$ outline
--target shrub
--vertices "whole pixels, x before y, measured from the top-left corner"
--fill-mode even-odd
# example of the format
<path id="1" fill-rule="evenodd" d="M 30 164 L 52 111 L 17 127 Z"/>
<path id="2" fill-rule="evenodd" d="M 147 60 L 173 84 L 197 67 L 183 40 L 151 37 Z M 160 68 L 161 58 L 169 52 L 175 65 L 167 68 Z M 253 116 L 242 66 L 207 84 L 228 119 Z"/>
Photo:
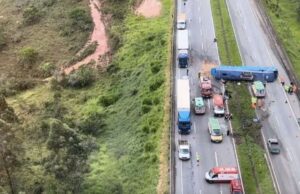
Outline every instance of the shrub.
<path id="1" fill-rule="evenodd" d="M 151 108 L 151 106 L 147 105 L 142 105 L 142 113 L 145 114 L 149 112 L 150 112 Z"/>
<path id="2" fill-rule="evenodd" d="M 71 62 L 67 63 L 70 65 L 82 60 L 88 56 L 94 53 L 98 45 L 99 44 L 95 41 L 93 42 L 86 47 L 81 53 L 80 51 L 80 54 L 69 61 Z"/>
<path id="3" fill-rule="evenodd" d="M 163 78 L 157 78 L 159 79 L 155 79 L 154 82 L 153 80 L 149 87 L 150 91 L 154 91 L 158 89 L 164 82 Z"/>
<path id="4" fill-rule="evenodd" d="M 38 52 L 34 49 L 30 47 L 25 47 L 21 49 L 19 53 L 20 57 L 20 60 L 21 64 L 25 65 L 29 65 L 30 66 L 36 63 L 38 58 Z"/>
<path id="5" fill-rule="evenodd" d="M 31 25 L 36 23 L 39 22 L 40 19 L 42 15 L 38 8 L 32 5 L 30 6 L 24 10 L 23 15 L 23 23 L 27 25 Z"/>
<path id="6" fill-rule="evenodd" d="M 49 63 L 48 62 L 41 64 L 39 68 L 41 72 L 43 77 L 47 77 L 52 75 L 54 72 L 56 68 L 56 67 L 53 63 Z"/>
<path id="7" fill-rule="evenodd" d="M 71 21 L 71 27 L 74 29 L 81 31 L 90 31 L 92 29 L 92 25 L 93 23 L 91 18 L 89 14 L 83 9 L 79 8 L 75 8 L 69 13 L 69 17 Z"/>
<path id="8" fill-rule="evenodd" d="M 4 33 L 4 31 L 1 27 L 0 29 L 0 51 L 6 46 L 7 42 L 6 37 Z"/>
<path id="9" fill-rule="evenodd" d="M 119 97 L 119 94 L 111 94 L 109 95 L 101 96 L 99 100 L 99 102 L 102 106 L 107 107 L 113 104 L 118 101 Z"/>
<path id="10" fill-rule="evenodd" d="M 93 83 L 93 82 L 95 79 L 95 73 L 93 68 L 89 67 L 81 67 L 81 68 L 76 71 L 75 71 L 67 76 L 66 78 L 67 80 L 67 86 L 75 88 L 82 88 L 88 86 Z"/>
<path id="11" fill-rule="evenodd" d="M 79 123 L 79 126 L 78 126 L 81 131 L 86 134 L 97 135 L 98 135 L 105 130 L 104 114 L 98 112 L 94 112 L 90 114 L 84 120 Z"/>

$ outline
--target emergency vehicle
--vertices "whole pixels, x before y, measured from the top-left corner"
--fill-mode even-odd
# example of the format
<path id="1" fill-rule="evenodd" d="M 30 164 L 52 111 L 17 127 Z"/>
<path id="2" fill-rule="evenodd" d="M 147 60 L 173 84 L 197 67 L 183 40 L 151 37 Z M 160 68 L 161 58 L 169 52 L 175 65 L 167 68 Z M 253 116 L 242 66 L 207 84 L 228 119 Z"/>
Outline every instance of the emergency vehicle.
<path id="1" fill-rule="evenodd" d="M 254 81 L 251 88 L 252 88 L 252 91 L 255 97 L 260 98 L 264 98 L 266 93 L 265 90 L 265 88 L 262 82 L 260 81 Z"/>
<path id="2" fill-rule="evenodd" d="M 217 143 L 221 143 L 223 139 L 223 134 L 222 134 L 220 125 L 218 120 L 212 117 L 210 118 L 209 119 L 208 126 L 208 130 L 210 134 L 211 141 Z"/>
<path id="3" fill-rule="evenodd" d="M 193 100 L 194 106 L 194 110 L 195 114 L 205 114 L 206 108 L 204 101 L 202 97 L 197 97 Z"/>
<path id="4" fill-rule="evenodd" d="M 228 183 L 232 180 L 238 179 L 239 178 L 239 174 L 237 168 L 233 167 L 214 167 L 208 172 L 206 172 L 205 177 L 206 181 L 209 183 Z"/>

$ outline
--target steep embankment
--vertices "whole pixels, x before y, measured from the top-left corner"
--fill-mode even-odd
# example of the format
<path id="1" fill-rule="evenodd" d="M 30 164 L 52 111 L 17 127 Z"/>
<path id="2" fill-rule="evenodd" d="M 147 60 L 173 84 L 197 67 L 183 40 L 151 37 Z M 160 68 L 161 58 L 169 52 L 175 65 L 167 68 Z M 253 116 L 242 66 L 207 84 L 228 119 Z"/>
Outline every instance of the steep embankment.
<path id="1" fill-rule="evenodd" d="M 140 193 L 156 193 L 158 184 L 160 163 L 167 164 L 167 157 L 160 158 L 160 152 L 166 145 L 159 143 L 163 140 L 167 145 L 168 120 L 168 84 L 170 25 L 171 17 L 170 10 L 171 4 L 170 0 L 163 0 L 161 16 L 149 19 L 135 15 L 131 11 L 131 6 L 128 1 L 118 2 L 104 1 L 102 11 L 107 16 L 110 47 L 114 54 L 112 61 L 105 72 L 96 72 L 86 68 L 80 68 L 77 72 L 58 80 L 54 80 L 46 84 L 8 99 L 9 104 L 14 108 L 20 120 L 21 129 L 17 134 L 22 141 L 23 152 L 24 157 L 21 161 L 22 167 L 13 175 L 16 179 L 16 190 L 31 193 L 43 191 L 49 193 Z M 166 179 L 164 185 L 159 191 L 163 192 L 167 190 Z M 165 166 L 164 172 L 168 171 Z"/>

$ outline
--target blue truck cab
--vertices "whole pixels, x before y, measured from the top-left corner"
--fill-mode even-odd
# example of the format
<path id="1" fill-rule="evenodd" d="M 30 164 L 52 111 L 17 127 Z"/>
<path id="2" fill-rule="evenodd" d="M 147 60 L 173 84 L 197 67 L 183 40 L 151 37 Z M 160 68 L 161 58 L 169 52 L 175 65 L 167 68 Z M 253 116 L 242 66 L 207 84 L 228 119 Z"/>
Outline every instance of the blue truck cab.
<path id="1" fill-rule="evenodd" d="M 179 67 L 182 68 L 187 68 L 188 66 L 189 57 L 188 50 L 181 50 L 178 55 L 178 59 Z"/>
<path id="2" fill-rule="evenodd" d="M 189 134 L 191 130 L 191 117 L 190 110 L 181 110 L 179 111 L 178 112 L 178 125 L 179 133 L 184 134 Z"/>

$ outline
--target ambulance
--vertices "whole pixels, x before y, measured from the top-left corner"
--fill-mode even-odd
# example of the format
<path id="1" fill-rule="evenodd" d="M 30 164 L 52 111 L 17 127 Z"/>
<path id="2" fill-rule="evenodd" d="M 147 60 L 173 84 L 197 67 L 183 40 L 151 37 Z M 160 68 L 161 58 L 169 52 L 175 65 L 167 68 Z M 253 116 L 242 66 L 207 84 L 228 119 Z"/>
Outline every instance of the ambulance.
<path id="1" fill-rule="evenodd" d="M 239 178 L 239 174 L 237 168 L 233 167 L 214 167 L 208 172 L 206 172 L 205 177 L 206 181 L 209 183 L 230 183 L 231 181 Z"/>

